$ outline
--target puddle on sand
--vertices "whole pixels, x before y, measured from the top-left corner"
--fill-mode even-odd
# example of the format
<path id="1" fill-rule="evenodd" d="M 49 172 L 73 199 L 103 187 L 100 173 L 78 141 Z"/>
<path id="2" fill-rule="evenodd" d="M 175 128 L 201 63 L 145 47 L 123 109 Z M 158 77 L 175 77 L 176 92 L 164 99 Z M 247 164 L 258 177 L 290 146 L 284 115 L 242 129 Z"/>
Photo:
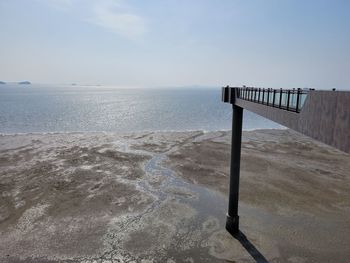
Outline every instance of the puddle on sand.
<path id="1" fill-rule="evenodd" d="M 165 162 L 167 159 L 167 155 L 163 153 L 161 154 L 156 154 L 146 163 L 144 168 L 147 175 L 152 176 L 156 175 L 163 177 L 159 187 L 152 187 L 146 180 L 139 183 L 139 185 L 145 192 L 150 192 L 158 198 L 153 204 L 153 209 L 156 210 L 171 197 L 181 203 L 188 205 L 195 211 L 195 215 L 190 221 L 189 225 L 183 228 L 177 228 L 176 232 L 172 240 L 175 246 L 169 246 L 166 250 L 166 257 L 173 259 L 177 262 L 183 260 L 198 262 L 208 262 L 223 261 L 210 256 L 207 241 L 214 232 L 224 228 L 227 202 L 221 194 L 216 193 L 201 186 L 185 182 L 182 178 L 178 177 L 174 171 L 165 166 Z"/>
<path id="2" fill-rule="evenodd" d="M 141 150 L 134 150 L 129 147 L 129 143 L 124 140 L 122 144 L 118 141 L 118 146 L 125 152 L 129 153 L 146 155 L 150 155 L 153 157 L 145 163 L 144 168 L 146 175 L 146 179 L 137 182 L 138 187 L 147 193 L 151 193 L 156 199 L 152 205 L 155 209 L 172 194 L 170 190 L 175 190 L 176 199 L 194 208 L 197 213 L 196 223 L 201 226 L 209 217 L 216 217 L 223 227 L 225 224 L 227 207 L 228 203 L 225 197 L 221 194 L 201 186 L 186 182 L 183 178 L 178 177 L 174 171 L 165 166 L 165 162 L 167 159 L 167 153 L 173 151 L 176 146 L 163 153 L 157 153 Z M 163 177 L 158 179 L 159 185 L 155 186 L 150 183 L 153 180 L 148 180 L 157 177 Z M 204 134 L 200 133 L 190 138 L 193 139 L 201 137 Z M 176 190 L 180 191 L 181 194 L 176 195 Z"/>
<path id="3" fill-rule="evenodd" d="M 163 165 L 167 158 L 166 154 L 158 154 L 146 163 L 145 168 L 146 173 L 153 174 L 157 174 L 165 177 L 159 188 L 155 191 L 149 188 L 151 188 L 147 182 L 141 182 L 140 184 L 145 191 L 149 191 L 157 195 L 160 201 L 164 201 L 170 194 L 165 190 L 174 188 L 177 189 L 186 189 L 190 194 L 190 196 L 195 196 L 195 198 L 190 198 L 184 194 L 176 197 L 178 199 L 182 202 L 188 204 L 196 210 L 197 214 L 196 223 L 201 226 L 209 217 L 217 217 L 223 226 L 226 218 L 225 215 L 227 207 L 227 200 L 222 195 L 199 185 L 196 185 L 186 182 L 181 178 L 176 175 L 174 171 Z"/>
<path id="4" fill-rule="evenodd" d="M 173 148 L 163 153 L 157 153 L 136 149 L 131 149 L 128 142 L 124 141 L 122 145 L 118 142 L 119 149 L 126 152 L 151 156 L 149 160 L 145 162 L 144 167 L 145 174 L 144 178 L 136 183 L 138 189 L 153 196 L 154 201 L 142 214 L 126 216 L 124 219 L 118 218 L 112 225 L 108 240 L 109 247 L 113 248 L 112 258 L 117 255 L 129 260 L 151 259 L 155 262 L 165 262 L 170 259 L 180 262 L 222 262 L 222 259 L 211 256 L 209 240 L 216 232 L 224 231 L 227 207 L 226 198 L 221 194 L 199 185 L 195 185 L 187 182 L 166 166 L 167 155 Z"/>

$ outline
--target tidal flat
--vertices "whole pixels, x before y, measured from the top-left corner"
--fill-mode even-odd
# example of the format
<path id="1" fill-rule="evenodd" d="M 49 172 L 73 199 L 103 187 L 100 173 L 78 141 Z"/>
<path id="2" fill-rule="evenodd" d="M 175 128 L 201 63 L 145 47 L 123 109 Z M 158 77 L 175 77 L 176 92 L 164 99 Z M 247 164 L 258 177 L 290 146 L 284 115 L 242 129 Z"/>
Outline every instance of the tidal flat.
<path id="1" fill-rule="evenodd" d="M 230 131 L 201 132 L 84 133 L 64 133 L 0 135 L 0 262 L 210 262 L 350 262 L 350 155 L 315 141 L 290 130 L 256 130 L 243 132 L 239 213 L 241 238 L 234 238 L 225 231 L 229 179 Z"/>

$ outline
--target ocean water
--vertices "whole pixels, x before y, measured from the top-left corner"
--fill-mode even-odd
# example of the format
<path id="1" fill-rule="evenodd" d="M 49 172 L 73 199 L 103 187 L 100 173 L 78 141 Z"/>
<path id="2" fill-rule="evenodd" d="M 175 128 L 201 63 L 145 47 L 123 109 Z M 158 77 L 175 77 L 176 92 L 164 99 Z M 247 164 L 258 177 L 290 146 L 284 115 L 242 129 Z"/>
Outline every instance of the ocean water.
<path id="1" fill-rule="evenodd" d="M 231 106 L 221 102 L 221 87 L 213 88 L 154 88 L 132 89 L 97 86 L 80 86 L 24 85 L 6 84 L 0 86 L 0 133 L 58 132 L 100 131 L 115 132 L 146 131 L 174 131 L 197 130 L 209 131 L 231 129 Z M 245 110 L 244 114 L 243 129 L 248 130 L 266 128 L 282 128 L 282 126 L 261 117 L 255 114 Z"/>

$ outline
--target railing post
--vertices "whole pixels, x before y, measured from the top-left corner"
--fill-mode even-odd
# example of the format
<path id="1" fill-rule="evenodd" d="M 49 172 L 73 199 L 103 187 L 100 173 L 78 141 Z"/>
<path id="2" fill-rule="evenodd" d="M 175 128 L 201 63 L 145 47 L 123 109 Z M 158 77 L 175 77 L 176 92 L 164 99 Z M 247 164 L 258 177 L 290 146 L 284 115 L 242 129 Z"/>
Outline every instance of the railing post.
<path id="1" fill-rule="evenodd" d="M 275 99 L 276 91 L 274 88 L 273 93 L 273 99 L 272 106 L 275 107 Z"/>
<path id="2" fill-rule="evenodd" d="M 267 94 L 267 107 L 269 104 L 269 97 L 270 89 L 268 89 Z"/>
<path id="3" fill-rule="evenodd" d="M 282 93 L 283 95 L 282 91 L 282 87 L 280 90 L 280 95 L 279 108 L 281 108 L 282 100 Z"/>
<path id="4" fill-rule="evenodd" d="M 288 90 L 287 103 L 287 110 L 289 110 L 290 98 L 290 90 Z"/>
<path id="5" fill-rule="evenodd" d="M 262 98 L 262 104 L 264 104 L 264 97 L 265 89 L 263 89 Z"/>
<path id="6" fill-rule="evenodd" d="M 255 87 L 254 92 L 254 102 L 256 102 L 256 98 L 257 90 Z"/>
<path id="7" fill-rule="evenodd" d="M 238 234 L 239 230 L 238 202 L 239 198 L 239 188 L 240 170 L 241 148 L 242 123 L 243 113 L 243 108 L 236 106 L 233 102 L 232 109 L 233 113 L 232 118 L 232 128 L 231 149 L 230 172 L 229 198 L 227 218 L 226 221 L 226 227 L 227 231 L 233 235 Z"/>
<path id="8" fill-rule="evenodd" d="M 299 109 L 300 99 L 300 88 L 298 88 L 297 93 L 296 109 L 296 112 L 299 113 Z"/>

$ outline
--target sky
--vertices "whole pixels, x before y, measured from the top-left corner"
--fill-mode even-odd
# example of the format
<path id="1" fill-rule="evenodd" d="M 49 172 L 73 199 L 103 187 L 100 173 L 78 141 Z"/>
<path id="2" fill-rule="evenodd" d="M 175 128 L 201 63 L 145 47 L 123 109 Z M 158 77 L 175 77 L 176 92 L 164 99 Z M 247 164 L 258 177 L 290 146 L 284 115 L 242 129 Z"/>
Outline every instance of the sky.
<path id="1" fill-rule="evenodd" d="M 238 86 L 242 85 L 277 88 L 296 88 L 300 87 L 350 89 L 350 0 L 151 0 L 0 0 L 0 80 L 7 81 L 27 80 L 37 83 L 63 84 L 68 83 L 150 87 L 185 86 L 220 86 L 227 85 Z"/>

